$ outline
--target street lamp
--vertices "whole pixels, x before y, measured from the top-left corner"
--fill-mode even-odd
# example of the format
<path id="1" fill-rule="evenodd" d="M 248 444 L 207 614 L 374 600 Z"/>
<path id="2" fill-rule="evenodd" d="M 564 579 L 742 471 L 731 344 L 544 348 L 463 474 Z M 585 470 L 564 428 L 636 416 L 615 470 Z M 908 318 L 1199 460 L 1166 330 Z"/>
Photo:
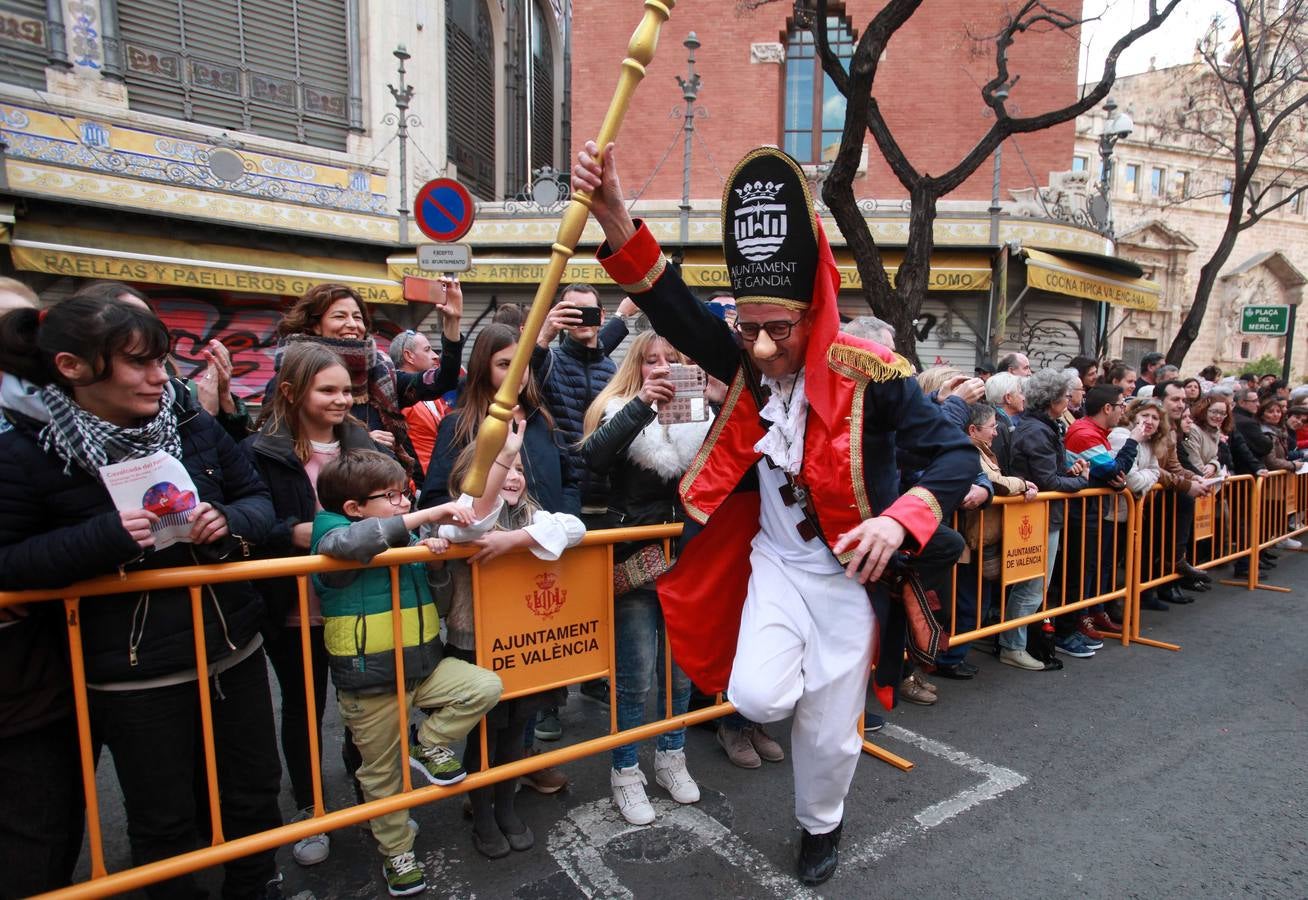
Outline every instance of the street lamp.
<path id="1" fill-rule="evenodd" d="M 392 95 L 398 112 L 386 114 L 382 120 L 384 124 L 397 126 L 397 135 L 399 148 L 400 201 L 398 211 L 400 219 L 400 243 L 408 243 L 408 222 L 410 210 L 408 205 L 407 162 L 408 128 L 421 126 L 421 119 L 408 111 L 415 92 L 414 87 L 406 83 L 406 74 L 405 63 L 411 56 L 402 44 L 392 53 L 398 61 L 399 88 L 388 83 L 387 87 Z"/>
<path id="2" fill-rule="evenodd" d="M 695 72 L 695 52 L 701 45 L 693 30 L 682 43 L 688 52 L 687 62 L 688 66 L 686 77 L 676 76 L 677 81 L 683 92 L 683 98 L 686 104 L 683 116 L 684 143 L 683 166 L 683 188 L 680 208 L 680 242 L 683 255 L 689 238 L 689 226 L 692 150 L 695 114 L 695 104 L 701 84 L 701 76 Z"/>
<path id="3" fill-rule="evenodd" d="M 1114 148 L 1118 142 L 1132 133 L 1134 126 L 1131 116 L 1124 111 L 1120 112 L 1114 100 L 1110 96 L 1104 105 L 1105 123 L 1099 139 L 1099 151 L 1101 159 L 1101 177 L 1098 184 L 1098 196 L 1091 198 L 1089 211 L 1094 221 L 1108 234 L 1112 233 L 1111 203 L 1112 169 L 1111 161 Z"/>

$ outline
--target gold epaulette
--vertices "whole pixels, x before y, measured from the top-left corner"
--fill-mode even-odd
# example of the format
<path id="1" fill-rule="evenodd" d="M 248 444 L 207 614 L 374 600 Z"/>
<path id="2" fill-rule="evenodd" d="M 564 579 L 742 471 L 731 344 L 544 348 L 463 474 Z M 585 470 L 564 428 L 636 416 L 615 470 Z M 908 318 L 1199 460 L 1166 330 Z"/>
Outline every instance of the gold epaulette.
<path id="1" fill-rule="evenodd" d="M 904 357 L 892 353 L 892 360 L 887 362 L 872 350 L 836 342 L 829 347 L 827 355 L 828 365 L 836 372 L 860 381 L 883 382 L 909 377 L 914 374 L 911 364 Z"/>

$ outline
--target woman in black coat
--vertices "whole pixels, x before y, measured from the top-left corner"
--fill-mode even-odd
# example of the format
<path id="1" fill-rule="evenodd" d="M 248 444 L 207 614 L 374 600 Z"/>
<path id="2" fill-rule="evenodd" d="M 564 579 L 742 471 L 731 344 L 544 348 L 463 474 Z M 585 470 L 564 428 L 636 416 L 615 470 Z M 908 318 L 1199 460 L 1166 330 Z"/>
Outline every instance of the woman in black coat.
<path id="1" fill-rule="evenodd" d="M 0 590 L 51 588 L 115 572 L 195 565 L 243 558 L 264 539 L 272 523 L 271 502 L 258 476 L 227 433 L 166 375 L 167 329 L 152 313 L 131 305 L 73 298 L 43 312 L 19 309 L 0 318 L 0 369 L 5 372 L 5 414 L 14 429 L 0 437 Z M 207 843 L 196 827 L 207 812 L 196 803 L 195 786 L 204 768 L 190 596 L 183 587 L 88 599 L 81 604 L 80 618 L 91 725 L 95 740 L 109 746 L 125 802 L 133 863 L 138 865 L 197 849 Z M 224 834 L 230 839 L 278 826 L 280 773 L 262 642 L 263 600 L 247 581 L 203 588 L 203 616 Z M 154 531 L 159 516 L 143 508 L 119 509 L 102 482 L 101 466 L 145 458 L 180 461 L 194 485 L 194 498 L 179 494 L 181 512 L 191 500 L 189 540 L 156 549 Z M 229 896 L 264 896 L 277 875 L 272 851 L 228 862 L 224 892 Z M 204 897 L 193 877 L 183 876 L 147 890 L 151 897 Z M 13 780 L 6 785 L 6 805 L 26 786 Z M 16 396 L 8 391 L 15 376 L 27 384 Z"/>

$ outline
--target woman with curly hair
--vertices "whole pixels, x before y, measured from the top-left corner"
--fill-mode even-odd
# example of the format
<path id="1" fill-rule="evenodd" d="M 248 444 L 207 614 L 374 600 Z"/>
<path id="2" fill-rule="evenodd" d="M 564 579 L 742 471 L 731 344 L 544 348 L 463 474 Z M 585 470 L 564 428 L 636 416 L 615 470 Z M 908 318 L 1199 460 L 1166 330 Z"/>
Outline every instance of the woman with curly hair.
<path id="1" fill-rule="evenodd" d="M 443 321 L 440 366 L 418 373 L 398 371 L 387 353 L 379 351 L 375 340 L 371 315 L 357 291 L 343 284 L 323 284 L 312 287 L 297 301 L 278 326 L 279 343 L 276 358 L 278 368 L 287 347 L 307 341 L 324 345 L 339 355 L 349 374 L 354 403 L 350 413 L 366 425 L 373 441 L 392 452 L 411 470 L 415 462 L 402 409 L 425 400 L 435 400 L 456 387 L 463 344 L 459 328 L 463 297 L 456 281 L 446 286 L 446 303 L 438 306 Z M 274 390 L 275 376 L 265 390 L 265 408 Z M 420 473 L 428 461 L 417 460 Z"/>

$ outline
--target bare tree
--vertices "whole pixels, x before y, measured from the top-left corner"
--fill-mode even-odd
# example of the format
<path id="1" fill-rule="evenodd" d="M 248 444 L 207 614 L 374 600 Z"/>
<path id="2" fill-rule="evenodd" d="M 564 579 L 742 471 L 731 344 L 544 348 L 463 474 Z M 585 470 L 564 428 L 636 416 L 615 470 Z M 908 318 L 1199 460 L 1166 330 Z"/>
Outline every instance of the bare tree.
<path id="1" fill-rule="evenodd" d="M 876 315 L 896 326 L 896 349 L 917 365 L 916 337 L 912 324 L 927 293 L 937 202 L 964 183 L 1009 136 L 1048 129 L 1094 108 L 1106 97 L 1116 77 L 1116 62 L 1121 53 L 1139 38 L 1157 29 L 1182 0 L 1149 0 L 1147 19 L 1118 40 L 1108 52 L 1100 80 L 1074 103 L 1036 115 L 1012 116 L 1007 106 L 1009 91 L 1021 76 L 1010 70 L 1009 51 L 1023 34 L 1072 30 L 1086 21 L 1039 0 L 1025 0 L 1004 17 L 997 32 L 977 41 L 993 47 L 995 72 L 980 88 L 980 100 L 993 114 L 995 122 L 964 157 L 940 175 L 925 174 L 908 157 L 883 116 L 873 93 L 878 64 L 891 38 L 917 11 L 924 0 L 888 0 L 864 29 L 846 69 L 830 45 L 827 32 L 828 0 L 817 0 L 812 29 L 823 70 L 846 99 L 845 121 L 839 151 L 825 180 L 822 193 L 855 259 L 867 301 Z M 865 217 L 858 208 L 852 187 L 868 132 L 910 199 L 909 239 L 893 287 Z M 746 10 L 763 5 L 768 0 L 739 0 L 738 9 Z"/>
<path id="2" fill-rule="evenodd" d="M 1229 45 L 1218 41 L 1215 34 L 1198 45 L 1203 65 L 1175 122 L 1168 125 L 1196 148 L 1224 161 L 1231 185 L 1219 191 L 1230 199 L 1225 228 L 1213 253 L 1201 269 L 1191 306 L 1166 354 L 1167 363 L 1180 366 L 1198 336 L 1212 291 L 1241 234 L 1281 207 L 1299 202 L 1308 188 L 1304 167 L 1308 164 L 1308 144 L 1301 135 L 1308 124 L 1308 34 L 1305 30 L 1308 0 L 1231 0 L 1237 27 Z"/>

